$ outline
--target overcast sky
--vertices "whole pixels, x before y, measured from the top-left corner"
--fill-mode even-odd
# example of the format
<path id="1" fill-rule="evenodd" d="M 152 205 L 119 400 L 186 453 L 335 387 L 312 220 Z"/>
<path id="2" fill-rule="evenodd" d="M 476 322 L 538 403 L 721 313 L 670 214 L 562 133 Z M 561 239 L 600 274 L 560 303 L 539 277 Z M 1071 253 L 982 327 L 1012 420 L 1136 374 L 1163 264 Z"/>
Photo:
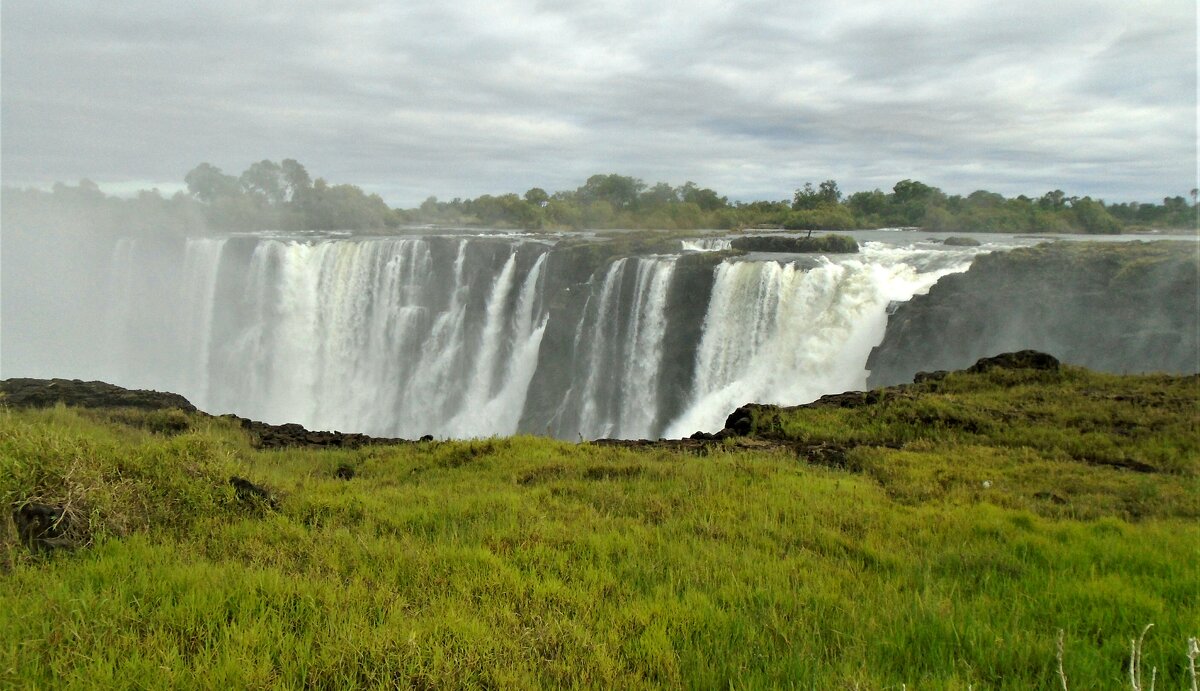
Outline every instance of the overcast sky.
<path id="1" fill-rule="evenodd" d="M 398 2 L 217 0 L 212 2 L 2 0 L 1 126 L 2 183 L 14 186 L 91 178 L 112 193 L 151 186 L 174 191 L 187 171 L 203 160 L 236 175 L 254 160 L 296 158 L 314 175 L 378 192 L 392 205 L 412 206 L 432 193 L 444 199 L 529 189 L 574 189 L 591 173 L 614 172 L 679 185 L 689 179 L 740 200 L 788 198 L 804 182 L 836 178 L 844 191 L 883 188 L 910 177 L 962 194 L 978 189 L 1037 195 L 1054 188 L 1116 201 L 1185 194 L 1197 184 L 1197 24 L 1195 0 L 992 0 L 816 2 L 804 0 L 727 2 L 521 1 Z"/>

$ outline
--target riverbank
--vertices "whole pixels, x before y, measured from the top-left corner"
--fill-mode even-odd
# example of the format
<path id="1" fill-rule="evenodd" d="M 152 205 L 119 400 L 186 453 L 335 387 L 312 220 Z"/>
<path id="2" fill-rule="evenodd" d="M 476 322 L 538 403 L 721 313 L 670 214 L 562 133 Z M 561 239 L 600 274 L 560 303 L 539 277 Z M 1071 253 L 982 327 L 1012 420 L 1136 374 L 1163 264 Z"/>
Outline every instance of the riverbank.
<path id="1" fill-rule="evenodd" d="M 339 686 L 688 687 L 741 686 L 1027 688 L 1057 684 L 1056 639 L 1064 630 L 1064 667 L 1073 688 L 1118 687 L 1127 679 L 1129 642 L 1150 622 L 1141 662 L 1166 689 L 1185 685 L 1187 639 L 1196 620 L 1197 467 L 1200 445 L 1194 414 L 1199 401 L 1196 377 L 1102 375 L 1064 366 L 1039 369 L 998 369 L 933 377 L 892 395 L 838 399 L 794 409 L 756 409 L 734 437 L 676 449 L 567 443 L 532 437 L 365 446 L 357 449 L 259 449 L 238 422 L 177 411 L 166 425 L 134 410 L 51 408 L 0 411 L 0 498 L 14 509 L 30 502 L 61 508 L 71 522 L 71 547 L 32 555 L 5 520 L 0 619 L 0 684 L 22 686 L 115 685 L 237 687 Z M 234 476 L 263 489 L 262 498 L 229 483 Z M 797 454 L 797 444 L 830 452 Z"/>

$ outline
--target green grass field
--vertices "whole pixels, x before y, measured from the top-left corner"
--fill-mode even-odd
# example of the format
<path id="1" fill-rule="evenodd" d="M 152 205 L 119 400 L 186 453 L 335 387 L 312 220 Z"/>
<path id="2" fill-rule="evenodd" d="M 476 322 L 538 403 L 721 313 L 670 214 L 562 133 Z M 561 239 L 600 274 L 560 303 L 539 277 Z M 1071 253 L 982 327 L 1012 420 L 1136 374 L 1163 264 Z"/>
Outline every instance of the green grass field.
<path id="1" fill-rule="evenodd" d="M 6 515 L 0 545 L 0 686 L 35 688 L 442 688 L 601 687 L 949 689 L 1060 688 L 1055 639 L 1064 630 L 1064 669 L 1071 689 L 1128 688 L 1130 640 L 1153 622 L 1142 649 L 1145 678 L 1156 668 L 1158 690 L 1189 688 L 1187 640 L 1200 632 L 1200 378 L 1109 376 L 1066 367 L 1062 372 L 997 371 L 911 387 L 866 407 L 759 411 L 755 434 L 781 442 L 837 444 L 846 451 L 843 469 L 810 464 L 791 451 L 747 452 L 719 442 L 701 454 L 565 443 L 532 437 L 371 447 L 350 451 L 256 451 L 242 431 L 224 420 L 172 412 L 0 409 L 0 505 L 13 508 L 31 500 L 65 505 L 82 547 L 38 557 L 21 545 Z M 239 500 L 227 480 L 236 474 L 274 489 L 279 508 Z M 334 477 L 342 464 L 357 471 L 350 481 Z"/>

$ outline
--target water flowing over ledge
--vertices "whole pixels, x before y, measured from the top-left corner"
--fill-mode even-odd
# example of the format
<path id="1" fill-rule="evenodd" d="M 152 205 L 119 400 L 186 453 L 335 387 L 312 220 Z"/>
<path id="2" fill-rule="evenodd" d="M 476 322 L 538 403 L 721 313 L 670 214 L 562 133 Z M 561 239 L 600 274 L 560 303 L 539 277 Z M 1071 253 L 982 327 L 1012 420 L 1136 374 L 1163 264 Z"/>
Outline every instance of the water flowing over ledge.
<path id="1" fill-rule="evenodd" d="M 181 248 L 153 240 L 120 240 L 112 252 L 99 320 L 103 325 L 86 375 L 132 387 L 178 391 L 205 410 L 233 413 L 274 423 L 297 422 L 311 428 L 352 430 L 380 436 L 476 437 L 524 432 L 568 438 L 651 438 L 717 429 L 731 409 L 749 401 L 791 405 L 866 385 L 868 352 L 882 338 L 889 305 L 925 291 L 943 275 L 966 270 L 981 249 L 866 242 L 858 255 L 727 257 L 727 238 L 684 241 L 677 252 L 594 257 L 535 238 L 469 235 L 431 235 L 378 238 L 225 237 L 188 239 Z"/>

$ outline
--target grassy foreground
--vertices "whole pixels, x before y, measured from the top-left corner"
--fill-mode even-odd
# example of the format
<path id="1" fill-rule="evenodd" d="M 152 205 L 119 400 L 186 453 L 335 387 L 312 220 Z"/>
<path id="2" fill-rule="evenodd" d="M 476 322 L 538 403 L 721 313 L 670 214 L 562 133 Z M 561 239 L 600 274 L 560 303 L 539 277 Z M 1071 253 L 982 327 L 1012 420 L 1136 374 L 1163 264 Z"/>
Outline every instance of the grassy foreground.
<path id="1" fill-rule="evenodd" d="M 1187 639 L 1200 633 L 1199 379 L 1114 376 L 1067 368 L 1062 371 L 955 374 L 866 406 L 760 411 L 754 422 L 758 436 L 844 448 L 842 469 L 811 465 L 782 445 L 754 453 L 718 442 L 702 454 L 570 444 L 530 437 L 363 448 L 355 451 L 258 451 L 228 421 L 174 412 L 0 409 L 0 505 L 64 502 L 87 547 L 42 558 L 26 552 L 5 515 L 0 543 L 0 686 L 38 688 L 742 687 L 1060 689 L 1055 638 L 1064 630 L 1064 669 L 1071 689 L 1128 687 L 1129 639 L 1154 622 L 1141 651 L 1146 679 L 1156 667 L 1159 690 L 1189 685 Z M 242 475 L 276 490 L 279 508 L 239 501 L 227 479 Z M 358 472 L 350 481 L 334 477 L 342 464 Z"/>

